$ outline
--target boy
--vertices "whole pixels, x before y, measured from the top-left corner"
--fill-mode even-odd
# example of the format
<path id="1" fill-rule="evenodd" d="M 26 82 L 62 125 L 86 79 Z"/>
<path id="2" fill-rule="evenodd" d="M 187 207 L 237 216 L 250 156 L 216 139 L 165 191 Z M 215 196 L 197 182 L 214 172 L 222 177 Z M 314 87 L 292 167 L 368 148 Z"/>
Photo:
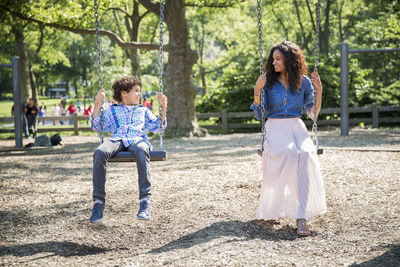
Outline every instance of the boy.
<path id="1" fill-rule="evenodd" d="M 103 212 L 105 205 L 105 186 L 106 168 L 108 159 L 120 151 L 130 151 L 136 158 L 138 173 L 139 194 L 140 206 L 139 210 L 137 214 L 137 219 L 149 219 L 151 214 L 150 195 L 151 197 L 150 188 L 151 186 L 149 169 L 150 165 L 149 152 L 152 148 L 147 135 L 147 131 L 154 132 L 159 132 L 166 127 L 166 118 L 167 98 L 161 93 L 157 93 L 157 98 L 162 108 L 162 112 L 161 117 L 157 117 L 147 108 L 139 104 L 141 93 L 141 83 L 136 77 L 123 77 L 113 83 L 113 98 L 120 104 L 115 104 L 106 109 L 102 116 L 100 110 L 102 103 L 105 98 L 105 89 L 99 91 L 95 98 L 95 105 L 91 119 L 92 129 L 96 131 L 100 131 L 102 126 L 104 132 L 112 132 L 111 138 L 100 145 L 94 152 L 93 171 L 93 194 L 94 204 L 90 222 L 100 222 L 103 218 Z"/>

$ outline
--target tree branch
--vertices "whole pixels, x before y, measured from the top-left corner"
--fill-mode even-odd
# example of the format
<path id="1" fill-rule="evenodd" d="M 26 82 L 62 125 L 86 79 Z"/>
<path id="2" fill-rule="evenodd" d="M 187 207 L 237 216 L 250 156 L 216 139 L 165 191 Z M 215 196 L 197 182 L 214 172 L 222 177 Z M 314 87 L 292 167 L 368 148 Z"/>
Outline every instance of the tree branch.
<path id="1" fill-rule="evenodd" d="M 204 8 L 226 8 L 231 7 L 237 4 L 238 3 L 226 4 L 201 4 L 203 5 L 187 3 L 184 5 L 189 7 Z M 242 0 L 238 2 L 244 2 L 244 0 Z"/>
<path id="2" fill-rule="evenodd" d="M 69 31 L 74 33 L 81 34 L 95 35 L 97 30 L 93 29 L 76 29 L 69 26 L 59 24 L 55 23 L 46 23 L 35 18 L 30 18 L 24 15 L 17 12 L 13 11 L 6 6 L 0 5 L 0 9 L 6 10 L 7 11 L 16 17 L 29 22 L 34 22 L 42 26 L 50 27 L 63 30 Z M 136 49 L 153 50 L 159 50 L 159 45 L 157 44 L 146 43 L 134 42 L 125 42 L 114 33 L 114 32 L 102 29 L 99 29 L 99 33 L 108 37 L 122 48 Z M 168 45 L 164 46 L 164 51 L 168 51 Z"/>
<path id="3" fill-rule="evenodd" d="M 310 17 L 313 27 L 314 32 L 316 32 L 316 27 L 314 22 L 313 13 L 310 6 L 309 0 L 306 0 L 307 7 L 310 15 Z"/>
<path id="4" fill-rule="evenodd" d="M 300 14 L 297 0 L 293 0 L 296 10 L 298 21 L 301 29 L 301 33 L 303 38 L 303 46 L 304 46 L 308 53 L 312 53 L 311 52 L 308 47 L 308 43 L 304 29 L 301 18 Z"/>
<path id="5" fill-rule="evenodd" d="M 146 9 L 153 13 L 155 13 L 158 17 L 160 14 L 160 4 L 158 3 L 154 3 L 150 0 L 139 0 L 139 3 L 143 5 Z"/>
<path id="6" fill-rule="evenodd" d="M 272 9 L 271 7 L 271 10 L 273 14 L 278 21 L 281 25 L 283 29 L 285 31 L 285 35 L 287 41 L 288 39 L 289 41 L 288 30 L 285 26 L 283 22 L 280 17 L 276 14 L 274 6 Z"/>
<path id="7" fill-rule="evenodd" d="M 109 10 L 118 11 L 122 12 L 123 13 L 128 16 L 129 16 L 129 13 L 127 11 L 117 7 L 110 7 Z"/>
<path id="8" fill-rule="evenodd" d="M 148 10 L 146 10 L 146 12 L 142 14 L 139 18 L 138 22 L 140 23 L 143 18 L 151 12 Z"/>
<path id="9" fill-rule="evenodd" d="M 124 36 L 123 35 L 120 24 L 119 19 L 116 14 L 114 9 L 113 11 L 113 15 L 117 25 L 117 29 L 119 33 L 120 36 Z M 123 41 L 122 37 L 121 38 Z"/>
<path id="10" fill-rule="evenodd" d="M 41 25 L 39 25 L 40 32 L 41 36 L 40 34 L 39 44 L 36 50 L 36 53 L 39 53 L 43 43 L 44 35 L 43 31 L 44 27 Z"/>
<path id="11" fill-rule="evenodd" d="M 236 60 L 237 59 L 243 56 L 241 55 L 237 55 L 232 58 L 230 59 L 229 60 L 228 62 L 224 64 L 214 68 L 214 69 L 206 71 L 203 72 L 204 75 L 209 74 L 220 70 L 226 67 Z"/>

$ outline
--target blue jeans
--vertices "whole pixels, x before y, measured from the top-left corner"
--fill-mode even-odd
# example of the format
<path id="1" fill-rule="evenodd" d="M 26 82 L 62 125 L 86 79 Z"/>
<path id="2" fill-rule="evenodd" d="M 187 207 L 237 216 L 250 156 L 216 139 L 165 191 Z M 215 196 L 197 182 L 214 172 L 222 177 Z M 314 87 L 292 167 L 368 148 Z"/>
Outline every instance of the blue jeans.
<path id="1" fill-rule="evenodd" d="M 26 117 L 24 114 L 23 119 L 23 131 L 25 138 L 28 138 L 29 137 L 28 122 Z"/>
<path id="2" fill-rule="evenodd" d="M 135 144 L 131 144 L 127 149 L 120 140 L 112 141 L 113 140 L 108 140 L 96 148 L 93 158 L 93 199 L 98 199 L 104 202 L 106 194 L 105 190 L 106 176 L 107 165 L 108 159 L 118 152 L 121 151 L 130 151 L 136 157 L 136 161 L 138 173 L 139 199 L 151 196 L 150 190 L 151 186 L 150 173 L 150 157 L 149 153 L 150 149 L 149 145 L 145 142 L 138 142 Z"/>

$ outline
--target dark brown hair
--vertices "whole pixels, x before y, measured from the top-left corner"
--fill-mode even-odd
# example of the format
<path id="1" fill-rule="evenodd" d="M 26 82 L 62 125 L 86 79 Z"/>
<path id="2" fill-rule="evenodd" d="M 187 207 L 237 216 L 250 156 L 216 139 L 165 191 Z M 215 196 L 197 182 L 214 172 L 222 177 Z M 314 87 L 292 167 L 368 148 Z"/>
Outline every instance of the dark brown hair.
<path id="1" fill-rule="evenodd" d="M 113 91 L 113 97 L 117 102 L 121 102 L 122 100 L 121 94 L 123 90 L 124 91 L 128 93 L 133 89 L 133 87 L 137 86 L 141 87 L 141 82 L 138 78 L 134 77 L 123 77 L 115 81 L 112 87 Z"/>
<path id="2" fill-rule="evenodd" d="M 281 52 L 284 58 L 285 69 L 288 74 L 289 85 L 292 93 L 295 93 L 300 87 L 302 79 L 302 75 L 307 75 L 308 72 L 308 68 L 306 63 L 301 49 L 295 44 L 289 41 L 284 41 L 279 43 L 272 47 L 268 58 L 266 64 L 265 62 L 264 71 L 266 76 L 266 80 L 267 88 L 271 88 L 277 81 L 280 73 L 276 72 L 273 65 L 273 52 L 277 49 Z"/>

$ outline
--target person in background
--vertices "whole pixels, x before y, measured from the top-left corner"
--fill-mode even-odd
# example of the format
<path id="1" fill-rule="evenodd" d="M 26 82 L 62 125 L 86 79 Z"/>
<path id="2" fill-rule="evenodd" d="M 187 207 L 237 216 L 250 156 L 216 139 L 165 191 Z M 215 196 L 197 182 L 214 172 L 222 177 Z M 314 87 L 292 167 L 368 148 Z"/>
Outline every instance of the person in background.
<path id="1" fill-rule="evenodd" d="M 149 103 L 148 107 L 152 112 L 154 107 L 153 99 L 151 99 L 150 103 Z"/>
<path id="2" fill-rule="evenodd" d="M 144 107 L 148 107 L 149 103 L 147 102 L 146 98 L 143 98 L 143 105 Z"/>
<path id="3" fill-rule="evenodd" d="M 76 112 L 76 108 L 74 104 L 74 102 L 71 102 L 67 109 L 70 116 L 74 116 L 74 115 Z M 73 120 L 70 120 L 70 123 L 68 124 L 73 125 Z"/>
<path id="4" fill-rule="evenodd" d="M 44 103 L 43 101 L 39 108 L 39 117 L 45 117 L 46 107 L 44 104 Z M 42 122 L 43 126 L 45 124 L 44 119 Z"/>
<path id="5" fill-rule="evenodd" d="M 26 113 L 26 119 L 27 117 L 29 136 L 31 133 L 34 139 L 36 137 L 37 129 L 37 116 L 39 112 L 39 109 L 33 98 L 30 98 L 27 105 L 26 104 L 26 108 L 24 108 L 24 112 Z"/>
<path id="6" fill-rule="evenodd" d="M 53 106 L 51 115 L 54 117 L 60 116 L 60 108 L 57 103 L 55 104 L 53 105 L 55 106 Z M 53 125 L 55 125 L 59 122 L 56 120 L 55 120 L 53 121 Z"/>
<path id="7" fill-rule="evenodd" d="M 62 98 L 60 104 L 60 116 L 65 116 L 66 114 L 66 100 L 65 96 L 62 96 Z M 62 120 L 60 120 L 60 124 L 63 125 L 64 125 L 64 121 Z"/>
<path id="8" fill-rule="evenodd" d="M 81 99 L 78 99 L 76 104 L 77 108 L 76 106 L 78 114 L 82 113 L 81 112 L 81 110 L 82 102 L 79 100 Z"/>
<path id="9" fill-rule="evenodd" d="M 91 104 L 87 109 L 86 108 L 83 114 L 83 115 L 88 116 L 90 116 L 92 114 L 93 108 L 93 104 Z M 87 124 L 89 124 L 89 120 L 87 120 Z"/>

